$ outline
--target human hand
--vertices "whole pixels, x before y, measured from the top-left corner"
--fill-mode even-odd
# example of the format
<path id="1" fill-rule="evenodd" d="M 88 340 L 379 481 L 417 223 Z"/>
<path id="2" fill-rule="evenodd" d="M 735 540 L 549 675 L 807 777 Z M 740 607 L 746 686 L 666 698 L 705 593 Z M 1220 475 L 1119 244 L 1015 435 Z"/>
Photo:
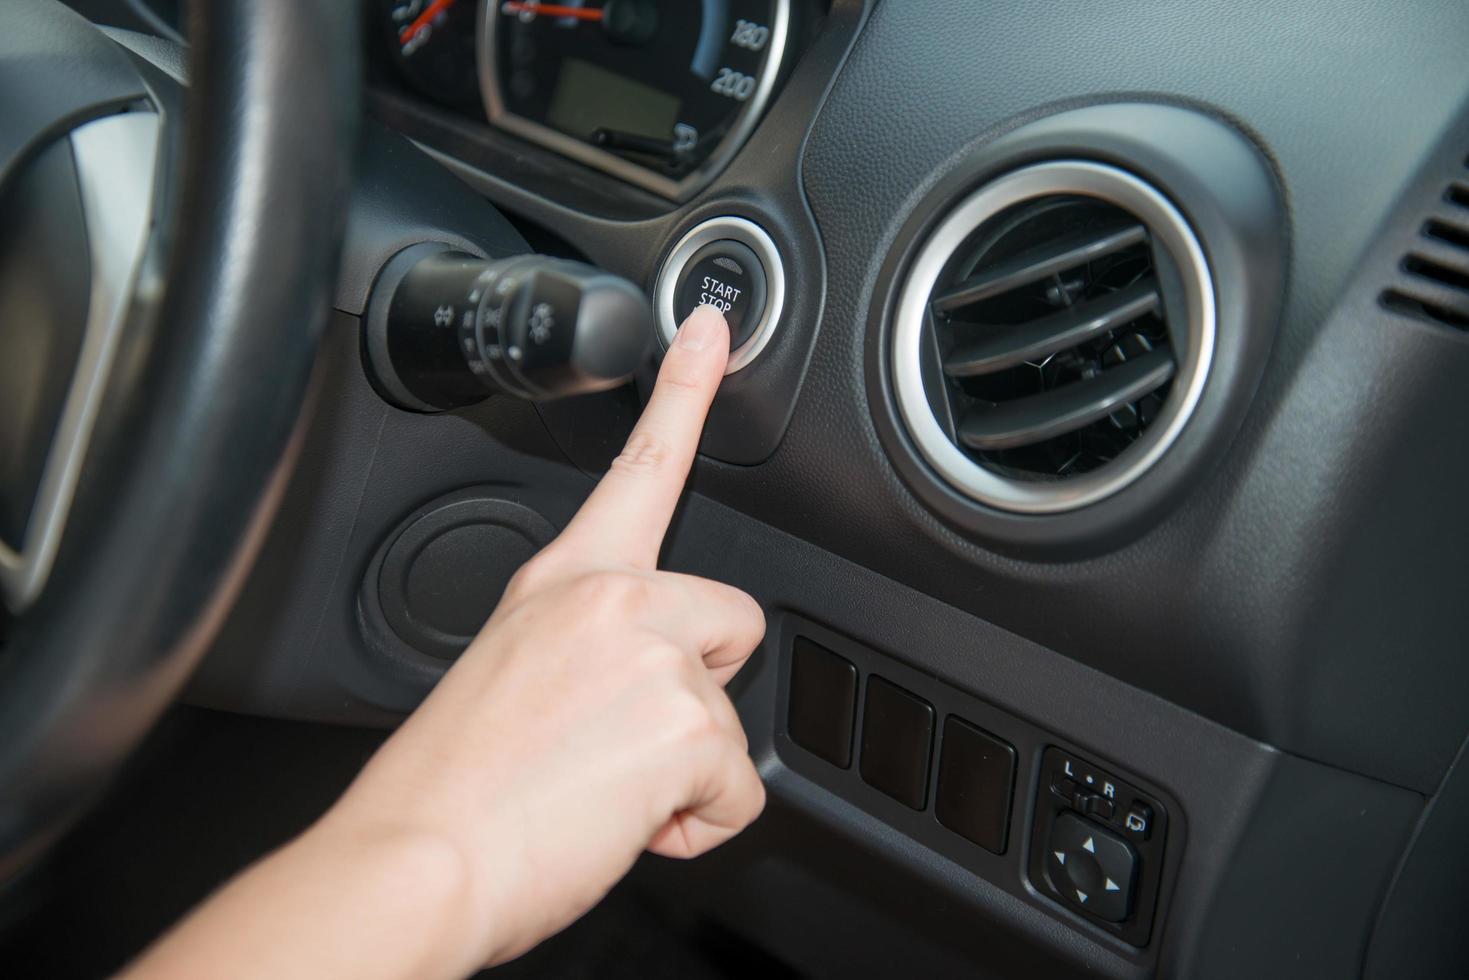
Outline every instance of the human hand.
<path id="1" fill-rule="evenodd" d="M 464 968 L 511 958 L 568 924 L 596 903 L 646 849 L 675 858 L 697 856 L 738 833 L 761 812 L 765 796 L 735 710 L 722 689 L 764 636 L 764 614 L 749 595 L 717 582 L 655 570 L 660 546 L 691 466 L 707 411 L 725 369 L 728 330 L 720 313 L 705 306 L 689 317 L 663 362 L 653 395 L 626 447 L 565 532 L 516 575 L 488 624 L 423 704 L 384 746 L 318 830 L 364 840 L 421 834 L 444 843 L 463 865 L 455 918 Z"/>

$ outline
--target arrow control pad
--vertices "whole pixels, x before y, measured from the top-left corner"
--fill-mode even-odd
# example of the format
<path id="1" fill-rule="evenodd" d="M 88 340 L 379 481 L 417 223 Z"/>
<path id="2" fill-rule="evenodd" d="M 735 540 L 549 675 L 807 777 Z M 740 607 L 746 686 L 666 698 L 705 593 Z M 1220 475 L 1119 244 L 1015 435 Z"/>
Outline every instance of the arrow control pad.
<path id="1" fill-rule="evenodd" d="M 1053 886 L 1063 898 L 1094 916 L 1112 922 L 1120 922 L 1126 919 L 1131 910 L 1138 856 L 1129 843 L 1093 822 L 1072 813 L 1061 813 L 1053 823 L 1047 849 L 1048 872 Z"/>
<path id="2" fill-rule="evenodd" d="M 1043 752 L 1027 875 L 1037 890 L 1101 928 L 1138 947 L 1148 943 L 1162 890 L 1170 810 L 1159 792 L 1109 766 L 1105 768 L 1060 746 L 1050 746 Z"/>

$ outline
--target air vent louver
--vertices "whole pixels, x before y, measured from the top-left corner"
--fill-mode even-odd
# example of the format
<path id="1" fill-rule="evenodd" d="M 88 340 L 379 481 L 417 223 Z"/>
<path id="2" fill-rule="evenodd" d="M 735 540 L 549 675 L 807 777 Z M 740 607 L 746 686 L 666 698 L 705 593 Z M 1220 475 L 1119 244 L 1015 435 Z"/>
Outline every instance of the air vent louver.
<path id="1" fill-rule="evenodd" d="M 1417 319 L 1469 331 L 1469 159 L 1464 159 L 1461 172 L 1452 177 L 1440 200 L 1421 226 L 1418 237 L 1401 262 L 1397 281 L 1382 293 L 1381 302 L 1391 311 Z"/>
<path id="2" fill-rule="evenodd" d="M 1038 513 L 1073 509 L 1114 493 L 1151 466 L 1176 436 L 1197 401 L 1213 346 L 1213 291 L 1199 246 L 1182 217 L 1156 190 L 1117 168 L 1082 162 L 1057 162 L 1018 170 L 973 193 L 942 223 L 921 250 L 902 295 L 894 335 L 893 376 L 903 417 L 922 454 L 950 483 L 979 501 L 1009 510 Z"/>

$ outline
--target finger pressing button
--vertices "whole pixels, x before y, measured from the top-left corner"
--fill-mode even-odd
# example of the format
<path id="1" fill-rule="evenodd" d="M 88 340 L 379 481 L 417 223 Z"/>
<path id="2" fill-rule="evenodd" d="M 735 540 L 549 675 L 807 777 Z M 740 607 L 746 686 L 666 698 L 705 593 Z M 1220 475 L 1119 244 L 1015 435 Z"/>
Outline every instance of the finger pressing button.
<path id="1" fill-rule="evenodd" d="M 707 304 L 721 310 L 730 326 L 731 350 L 725 374 L 732 374 L 750 365 L 768 347 L 780 323 L 785 297 L 785 277 L 781 257 L 769 233 L 749 219 L 730 215 L 709 218 L 689 229 L 676 242 L 664 260 L 653 289 L 657 333 L 665 350 L 672 342 L 680 325 L 697 306 Z"/>
<path id="2" fill-rule="evenodd" d="M 674 310 L 680 323 L 699 305 L 712 305 L 723 313 L 729 326 L 732 351 L 748 342 L 760 320 L 766 305 L 767 286 L 765 269 L 752 249 L 738 242 L 726 239 L 709 243 L 698 250 L 691 258 L 676 289 Z"/>

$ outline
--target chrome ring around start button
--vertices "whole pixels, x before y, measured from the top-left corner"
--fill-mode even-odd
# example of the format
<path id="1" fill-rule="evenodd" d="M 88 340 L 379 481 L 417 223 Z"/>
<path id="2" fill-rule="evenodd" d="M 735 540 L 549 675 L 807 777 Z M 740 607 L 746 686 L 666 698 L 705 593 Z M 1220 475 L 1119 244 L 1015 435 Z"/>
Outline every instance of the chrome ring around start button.
<path id="1" fill-rule="evenodd" d="M 753 362 L 773 336 L 783 309 L 785 289 L 784 269 L 774 242 L 762 228 L 748 219 L 731 216 L 723 216 L 706 220 L 688 231 L 675 245 L 664 262 L 655 285 L 654 306 L 660 343 L 666 350 L 678 329 L 674 307 L 678 285 L 694 254 L 706 245 L 717 241 L 730 240 L 745 245 L 753 251 L 763 267 L 766 280 L 766 303 L 748 340 L 730 353 L 725 375 L 734 373 Z"/>

